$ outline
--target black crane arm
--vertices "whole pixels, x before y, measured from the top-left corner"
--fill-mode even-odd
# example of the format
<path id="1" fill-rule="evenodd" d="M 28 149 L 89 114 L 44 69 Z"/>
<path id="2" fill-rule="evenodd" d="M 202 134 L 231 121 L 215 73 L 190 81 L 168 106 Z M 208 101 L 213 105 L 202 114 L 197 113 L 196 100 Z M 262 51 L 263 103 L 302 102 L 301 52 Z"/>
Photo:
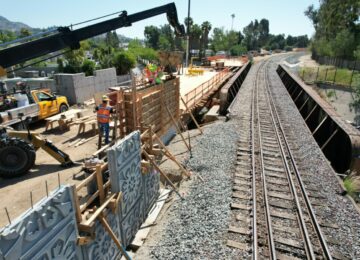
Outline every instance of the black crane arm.
<path id="1" fill-rule="evenodd" d="M 122 12 L 119 17 L 108 20 L 88 26 L 76 30 L 72 30 L 68 27 L 62 27 L 58 28 L 58 32 L 52 35 L 5 49 L 0 50 L 0 71 L 11 66 L 60 50 L 65 48 L 78 49 L 80 46 L 80 41 L 123 27 L 131 26 L 135 22 L 165 13 L 167 14 L 167 18 L 171 26 L 173 26 L 176 34 L 180 36 L 185 34 L 184 26 L 180 24 L 178 20 L 176 7 L 174 3 L 170 3 L 165 5 L 157 7 L 140 12 L 129 15 L 128 16 L 126 11 Z"/>

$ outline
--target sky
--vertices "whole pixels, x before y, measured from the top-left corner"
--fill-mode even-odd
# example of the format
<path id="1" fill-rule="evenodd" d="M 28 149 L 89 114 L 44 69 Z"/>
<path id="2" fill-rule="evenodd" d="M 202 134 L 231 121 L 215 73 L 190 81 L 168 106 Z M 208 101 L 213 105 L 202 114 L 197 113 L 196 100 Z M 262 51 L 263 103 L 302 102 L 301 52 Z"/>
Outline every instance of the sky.
<path id="1" fill-rule="evenodd" d="M 234 14 L 233 29 L 242 31 L 245 26 L 249 24 L 252 20 L 265 18 L 269 20 L 271 34 L 281 34 L 297 36 L 306 34 L 310 37 L 314 34 L 314 29 L 309 19 L 304 15 L 304 11 L 309 5 L 314 4 L 317 8 L 319 1 L 315 0 L 224 0 L 191 0 L 190 15 L 194 20 L 194 22 L 200 24 L 204 21 L 208 21 L 212 24 L 212 28 L 219 27 L 224 27 L 225 30 L 230 30 L 232 25 L 232 20 L 231 15 Z M 126 10 L 128 14 L 134 13 L 169 3 L 172 1 L 156 0 L 149 1 L 139 0 L 101 0 L 63 0 L 59 1 L 39 0 L 30 1 L 26 0 L 16 0 L 6 1 L 2 0 L 0 15 L 12 21 L 17 21 L 25 23 L 32 27 L 42 28 L 52 26 L 66 26 L 119 11 Z M 118 33 L 131 38 L 137 38 L 144 39 L 144 26 L 153 25 L 158 26 L 167 23 L 166 14 L 134 23 L 133 26 L 117 30 Z M 182 23 L 187 16 L 188 0 L 173 0 L 176 5 L 180 22 Z"/>

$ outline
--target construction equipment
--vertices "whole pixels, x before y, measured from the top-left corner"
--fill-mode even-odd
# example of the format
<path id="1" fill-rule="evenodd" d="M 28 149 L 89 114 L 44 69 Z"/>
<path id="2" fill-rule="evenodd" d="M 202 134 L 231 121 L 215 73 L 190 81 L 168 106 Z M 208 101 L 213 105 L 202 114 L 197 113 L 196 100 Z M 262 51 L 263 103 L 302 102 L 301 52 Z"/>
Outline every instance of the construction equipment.
<path id="1" fill-rule="evenodd" d="M 56 114 L 64 112 L 70 108 L 66 97 L 52 94 L 48 89 L 42 89 L 30 90 L 27 88 L 19 91 L 15 89 L 11 91 L 7 91 L 0 94 L 0 124 L 4 126 L 10 126 L 18 130 L 23 130 L 22 124 L 18 118 L 18 114 L 22 113 L 26 117 L 30 116 L 33 121 L 41 120 Z"/>
<path id="2" fill-rule="evenodd" d="M 58 161 L 65 167 L 70 166 L 73 164 L 68 155 L 59 149 L 48 140 L 41 137 L 38 133 L 29 132 L 28 124 L 31 119 L 30 117 L 27 118 L 25 123 L 22 119 L 23 114 L 19 114 L 19 118 L 21 122 L 28 131 L 13 131 L 10 127 L 0 126 L 0 177 L 6 178 L 17 177 L 26 173 L 34 166 L 36 155 L 36 150 L 41 148 Z"/>
<path id="3" fill-rule="evenodd" d="M 29 60 L 67 48 L 74 50 L 80 48 L 80 41 L 111 31 L 124 27 L 132 26 L 132 23 L 166 13 L 168 21 L 174 28 L 176 35 L 181 36 L 185 34 L 184 26 L 180 24 L 178 20 L 176 7 L 174 3 L 170 3 L 162 6 L 157 7 L 129 15 L 124 11 L 116 18 L 115 18 L 74 30 L 69 27 L 60 27 L 50 32 L 43 33 L 48 36 L 36 39 L 40 35 L 34 35 L 34 40 L 16 45 L 0 50 L 0 78 L 7 75 L 6 69 Z M 17 132 L 9 129 L 5 126 L 0 126 L 0 177 L 13 177 L 21 175 L 25 173 L 34 165 L 35 159 L 35 151 L 41 147 L 63 165 L 67 165 L 72 163 L 68 155 L 55 147 L 52 143 L 45 139 L 43 139 L 37 134 L 24 131 Z M 14 42 L 9 42 L 10 45 L 19 41 Z M 32 37 L 26 37 L 27 40 Z M 21 119 L 21 113 L 19 117 Z"/>
<path id="4" fill-rule="evenodd" d="M 179 36 L 184 35 L 185 31 L 184 26 L 179 23 L 177 15 L 176 7 L 174 3 L 170 3 L 165 5 L 157 7 L 133 14 L 128 16 L 126 11 L 122 12 L 119 17 L 108 20 L 88 26 L 72 31 L 70 27 L 59 27 L 55 33 L 45 37 L 0 50 L 0 77 L 6 75 L 6 68 L 22 63 L 27 61 L 65 48 L 76 49 L 80 49 L 80 41 L 114 30 L 132 25 L 132 23 L 165 13 L 167 14 L 167 18 L 170 25 L 174 27 L 175 33 Z"/>

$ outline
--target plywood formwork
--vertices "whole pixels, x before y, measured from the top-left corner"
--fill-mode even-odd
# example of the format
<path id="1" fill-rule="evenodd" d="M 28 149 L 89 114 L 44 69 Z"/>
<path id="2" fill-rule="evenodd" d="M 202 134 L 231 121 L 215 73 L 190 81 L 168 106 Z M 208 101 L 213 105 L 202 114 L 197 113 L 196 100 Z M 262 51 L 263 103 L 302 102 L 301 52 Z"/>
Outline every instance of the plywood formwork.
<path id="1" fill-rule="evenodd" d="M 143 125 L 149 126 L 150 125 L 154 126 L 154 130 L 157 134 L 161 135 L 166 133 L 174 123 L 166 108 L 168 108 L 175 120 L 178 121 L 180 117 L 180 110 L 179 106 L 180 94 L 180 89 L 179 78 L 176 78 L 166 81 L 161 84 L 141 88 L 137 88 L 134 94 L 132 89 L 125 89 L 109 93 L 108 96 L 112 100 L 111 105 L 115 106 L 117 111 L 120 131 L 120 137 L 130 133 L 135 130 L 139 129 Z"/>

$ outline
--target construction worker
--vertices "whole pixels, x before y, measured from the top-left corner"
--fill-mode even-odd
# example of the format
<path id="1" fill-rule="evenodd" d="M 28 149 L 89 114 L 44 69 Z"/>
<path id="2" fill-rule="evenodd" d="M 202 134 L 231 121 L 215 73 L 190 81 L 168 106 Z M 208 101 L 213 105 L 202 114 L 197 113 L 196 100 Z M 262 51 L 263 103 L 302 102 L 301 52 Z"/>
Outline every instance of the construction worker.
<path id="1" fill-rule="evenodd" d="M 109 125 L 110 119 L 110 114 L 113 113 L 113 109 L 112 107 L 108 105 L 109 98 L 105 95 L 103 95 L 102 98 L 102 104 L 101 104 L 94 109 L 97 111 L 97 117 L 100 134 L 104 134 L 105 136 L 105 144 L 108 144 L 109 142 L 109 133 L 110 129 Z"/>

